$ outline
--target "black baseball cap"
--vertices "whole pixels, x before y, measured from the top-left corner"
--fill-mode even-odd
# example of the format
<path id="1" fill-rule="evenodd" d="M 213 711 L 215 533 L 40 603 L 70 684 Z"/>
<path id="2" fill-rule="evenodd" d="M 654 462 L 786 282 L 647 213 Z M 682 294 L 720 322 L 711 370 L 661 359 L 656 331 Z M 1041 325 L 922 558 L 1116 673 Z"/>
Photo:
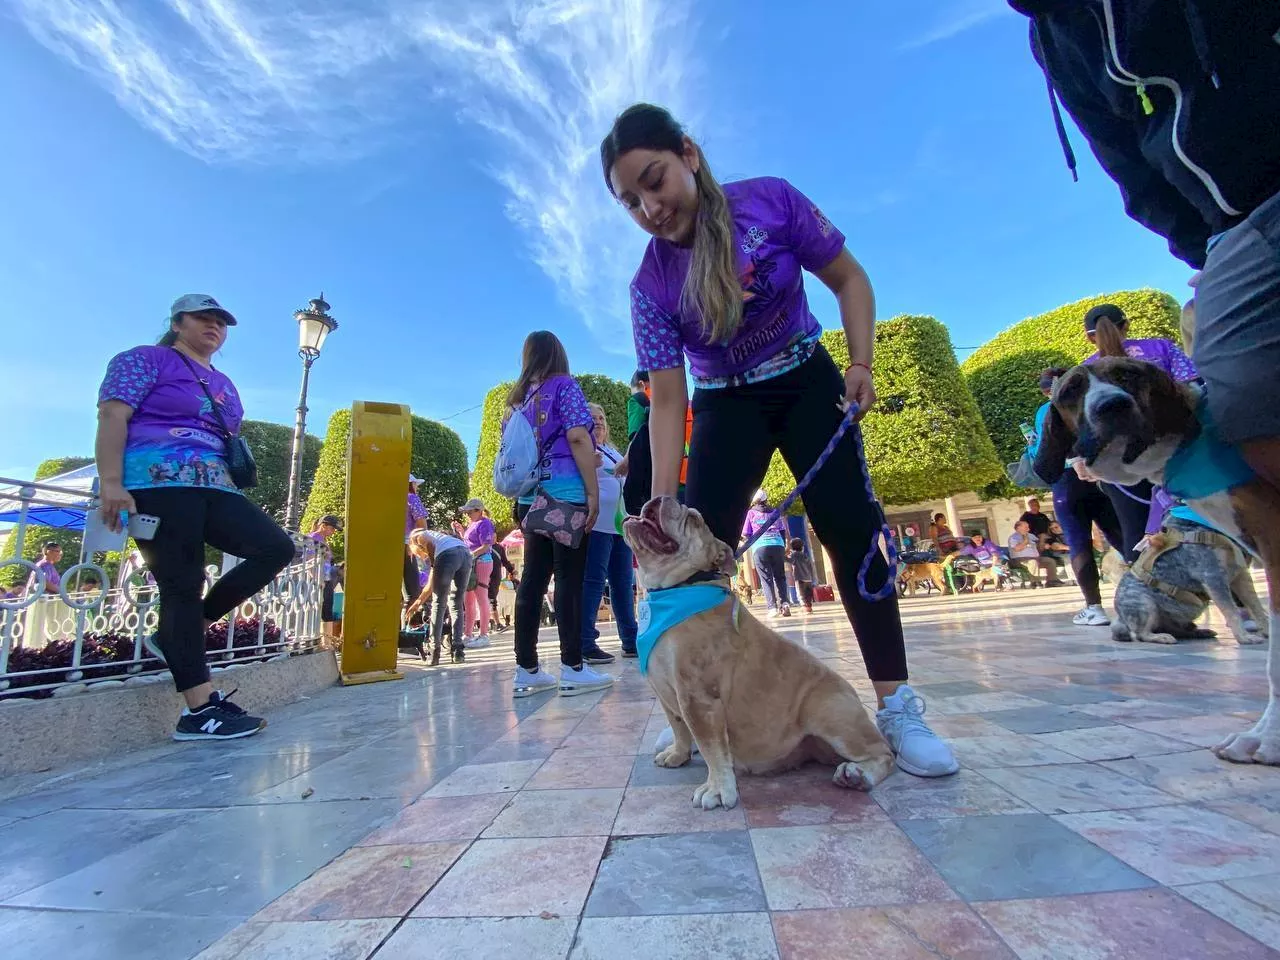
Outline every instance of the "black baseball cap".
<path id="1" fill-rule="evenodd" d="M 1094 307 L 1087 312 L 1084 319 L 1084 326 L 1087 333 L 1095 332 L 1100 320 L 1105 317 L 1118 327 L 1123 325 L 1127 322 L 1127 318 L 1122 309 L 1115 304 L 1105 303 Z"/>
<path id="2" fill-rule="evenodd" d="M 50 540 L 43 544 L 41 549 L 44 551 L 55 549 L 63 550 L 62 544 L 55 540 Z"/>
<path id="3" fill-rule="evenodd" d="M 321 516 L 319 523 L 324 525 L 328 525 L 338 530 L 342 529 L 343 523 L 341 518 L 332 514 Z"/>

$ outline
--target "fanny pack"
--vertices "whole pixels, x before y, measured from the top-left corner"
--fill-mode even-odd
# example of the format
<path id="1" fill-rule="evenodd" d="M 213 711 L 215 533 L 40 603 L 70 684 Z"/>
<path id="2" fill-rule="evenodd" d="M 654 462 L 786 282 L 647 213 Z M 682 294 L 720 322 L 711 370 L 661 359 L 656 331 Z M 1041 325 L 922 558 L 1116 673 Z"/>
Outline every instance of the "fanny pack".
<path id="1" fill-rule="evenodd" d="M 579 547 L 586 532 L 587 509 L 585 505 L 563 501 L 548 494 L 540 487 L 535 492 L 534 499 L 521 523 L 521 528 L 525 533 L 542 535 L 572 549 Z"/>

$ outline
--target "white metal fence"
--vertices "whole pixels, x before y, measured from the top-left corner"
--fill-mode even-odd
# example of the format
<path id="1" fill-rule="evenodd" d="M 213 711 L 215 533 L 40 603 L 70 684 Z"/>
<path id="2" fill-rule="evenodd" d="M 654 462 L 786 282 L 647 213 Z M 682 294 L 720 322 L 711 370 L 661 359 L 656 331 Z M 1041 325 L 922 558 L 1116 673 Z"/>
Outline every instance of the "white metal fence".
<path id="1" fill-rule="evenodd" d="M 113 583 L 103 565 L 84 555 L 63 573 L 57 590 L 50 590 L 44 574 L 33 561 L 16 555 L 0 561 L 0 570 L 20 566 L 25 587 L 17 595 L 0 597 L 0 699 L 74 693 L 98 683 L 118 684 L 155 682 L 165 665 L 148 650 L 145 642 L 158 628 L 159 595 L 145 570 L 124 562 Z M 296 537 L 297 555 L 273 582 L 211 629 L 207 642 L 207 656 L 214 667 L 302 652 L 316 646 L 320 641 L 324 559 L 310 537 Z M 88 491 L 0 478 L 0 516 L 15 524 L 11 536 L 20 552 L 27 528 L 39 524 L 43 507 L 72 512 L 92 509 L 96 484 Z M 206 583 L 211 587 L 219 575 L 218 567 L 206 568 Z"/>

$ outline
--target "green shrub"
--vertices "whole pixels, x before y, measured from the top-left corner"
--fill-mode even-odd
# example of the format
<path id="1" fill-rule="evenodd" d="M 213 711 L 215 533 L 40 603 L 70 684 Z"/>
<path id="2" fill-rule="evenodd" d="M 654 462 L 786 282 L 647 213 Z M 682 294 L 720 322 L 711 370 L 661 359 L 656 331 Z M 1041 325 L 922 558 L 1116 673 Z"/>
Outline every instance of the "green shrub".
<path id="1" fill-rule="evenodd" d="M 454 431 L 440 423 L 415 416 L 411 418 L 413 436 L 409 470 L 423 480 L 418 493 L 430 513 L 432 527 L 446 530 L 448 521 L 467 498 L 467 459 L 465 446 Z M 308 531 L 319 517 L 331 513 L 343 517 L 346 507 L 346 482 L 349 452 L 351 413 L 350 409 L 336 411 L 330 419 L 301 527 Z M 343 534 L 339 533 L 329 541 L 337 557 L 341 558 L 344 548 Z"/>
<path id="2" fill-rule="evenodd" d="M 515 526 L 511 501 L 499 496 L 492 486 L 493 465 L 501 439 L 502 420 L 506 409 L 506 396 L 512 385 L 511 381 L 494 386 L 487 394 L 483 403 L 481 431 L 477 448 L 476 465 L 471 477 L 471 495 L 480 497 L 489 509 L 500 538 Z M 593 374 L 581 374 L 574 376 L 588 401 L 597 403 L 604 408 L 612 442 L 615 447 L 625 450 L 626 440 L 626 403 L 631 391 L 626 384 L 603 375 Z"/>
<path id="3" fill-rule="evenodd" d="M 258 485 L 244 492 L 246 496 L 279 522 L 283 522 L 287 501 L 293 434 L 293 428 L 264 421 L 244 420 L 239 430 L 250 446 L 258 467 Z M 299 502 L 305 505 L 317 469 L 322 443 L 318 437 L 306 433 L 304 440 Z"/>
<path id="4" fill-rule="evenodd" d="M 63 559 L 58 565 L 60 573 L 78 562 L 82 539 L 81 531 L 35 525 L 26 527 L 22 544 L 17 544 L 16 527 L 6 538 L 5 546 L 0 556 L 6 559 L 17 557 L 29 560 L 38 560 L 44 542 L 55 541 L 63 546 Z M 36 481 L 45 480 L 93 463 L 93 458 L 69 456 L 45 460 L 38 466 L 32 479 Z M 10 587 L 26 580 L 27 575 L 24 569 L 15 565 L 0 568 L 0 586 Z"/>
<path id="5" fill-rule="evenodd" d="M 1164 337 L 1179 341 L 1180 305 L 1171 295 L 1150 288 L 1088 297 L 1022 321 L 1005 330 L 974 352 L 961 367 L 1002 463 L 1012 463 L 1021 456 L 1026 446 L 1018 424 L 1031 420 L 1044 399 L 1037 382 L 1044 368 L 1077 365 L 1095 351 L 1083 332 L 1083 317 L 1092 306 L 1108 302 L 1119 305 L 1129 319 L 1131 337 Z M 1012 496 L 1022 493 L 1003 476 L 981 491 L 986 498 Z"/>
<path id="6" fill-rule="evenodd" d="M 886 504 L 904 504 L 945 497 L 988 482 L 1000 473 L 1000 466 L 973 399 L 961 375 L 946 327 L 933 318 L 907 315 L 876 323 L 874 381 L 879 401 L 863 422 L 864 447 L 876 494 Z M 775 504 L 793 488 L 797 480 L 776 453 L 763 485 Z M 821 340 L 841 371 L 850 363 L 843 331 L 827 330 Z"/>

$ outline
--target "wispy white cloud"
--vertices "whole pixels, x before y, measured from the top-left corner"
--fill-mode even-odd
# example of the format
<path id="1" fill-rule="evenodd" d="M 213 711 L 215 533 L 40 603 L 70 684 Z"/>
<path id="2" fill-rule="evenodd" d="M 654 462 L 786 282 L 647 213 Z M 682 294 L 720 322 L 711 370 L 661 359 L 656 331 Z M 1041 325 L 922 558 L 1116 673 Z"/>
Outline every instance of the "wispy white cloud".
<path id="1" fill-rule="evenodd" d="M 178 148 L 210 162 L 315 163 L 357 156 L 391 137 L 453 133 L 438 108 L 445 103 L 460 123 L 473 124 L 491 135 L 492 153 L 476 159 L 504 190 L 506 215 L 522 230 L 533 258 L 606 346 L 625 349 L 626 285 L 645 239 L 608 197 L 598 166 L 598 143 L 618 110 L 640 98 L 662 103 L 682 116 L 691 75 L 696 73 L 690 0 L 479 0 L 466 4 L 447 0 L 244 0 L 14 0 L 21 20 L 43 45 L 92 75 L 139 122 Z"/>
<path id="2" fill-rule="evenodd" d="M 919 34 L 908 40 L 899 47 L 900 51 L 914 50 L 949 40 L 1000 16 L 1013 14 L 1005 0 L 947 0 L 947 2 L 936 4 L 940 9 L 939 15 Z"/>

